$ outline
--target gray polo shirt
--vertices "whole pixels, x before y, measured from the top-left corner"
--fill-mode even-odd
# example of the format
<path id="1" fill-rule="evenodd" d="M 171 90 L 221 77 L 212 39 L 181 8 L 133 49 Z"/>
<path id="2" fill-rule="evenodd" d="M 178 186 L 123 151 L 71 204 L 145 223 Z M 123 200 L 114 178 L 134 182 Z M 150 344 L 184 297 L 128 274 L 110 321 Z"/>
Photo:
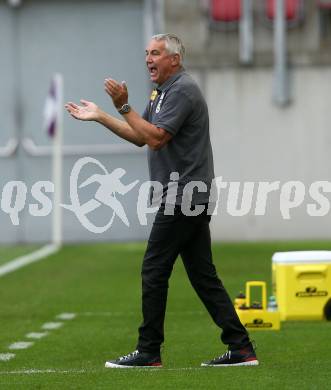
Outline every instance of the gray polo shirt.
<path id="1" fill-rule="evenodd" d="M 181 204 L 185 185 L 190 182 L 202 182 L 200 183 L 192 183 L 186 187 L 185 195 L 193 192 L 192 205 L 208 203 L 211 183 L 214 177 L 213 158 L 209 130 L 209 118 L 207 105 L 198 85 L 183 68 L 152 92 L 151 98 L 143 114 L 143 118 L 156 126 L 169 132 L 173 137 L 166 145 L 159 150 L 148 149 L 148 161 L 151 180 L 160 182 L 163 186 L 163 192 L 162 201 L 165 202 L 168 194 L 167 203 Z M 174 202 L 171 201 L 170 193 L 177 189 L 177 195 Z M 171 172 L 178 172 L 178 175 Z"/>

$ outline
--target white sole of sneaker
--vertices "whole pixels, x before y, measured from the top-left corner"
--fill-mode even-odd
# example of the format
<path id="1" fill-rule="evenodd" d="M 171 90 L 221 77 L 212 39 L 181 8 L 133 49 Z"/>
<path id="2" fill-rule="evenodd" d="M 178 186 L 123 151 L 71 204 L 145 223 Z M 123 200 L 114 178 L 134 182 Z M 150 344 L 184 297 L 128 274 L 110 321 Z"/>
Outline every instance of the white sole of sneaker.
<path id="1" fill-rule="evenodd" d="M 255 360 L 251 361 L 245 362 L 233 364 L 216 364 L 214 365 L 206 363 L 201 363 L 201 366 L 204 367 L 225 367 L 242 366 L 255 366 L 259 365 L 259 361 L 258 360 Z"/>
<path id="2" fill-rule="evenodd" d="M 149 368 L 153 369 L 158 368 L 162 368 L 162 365 L 148 366 L 131 366 L 121 365 L 109 362 L 106 362 L 105 364 L 105 368 L 116 368 L 123 369 L 128 368 L 132 369 Z"/>

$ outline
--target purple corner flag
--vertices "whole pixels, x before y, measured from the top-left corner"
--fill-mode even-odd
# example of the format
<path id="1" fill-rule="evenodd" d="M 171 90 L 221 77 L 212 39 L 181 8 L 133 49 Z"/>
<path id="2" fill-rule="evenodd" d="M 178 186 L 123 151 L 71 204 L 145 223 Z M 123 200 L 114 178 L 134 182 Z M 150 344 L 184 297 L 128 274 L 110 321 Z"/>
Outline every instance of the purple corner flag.
<path id="1" fill-rule="evenodd" d="M 53 78 L 51 82 L 51 84 L 47 98 L 45 103 L 44 112 L 44 127 L 50 137 L 54 137 L 56 129 L 58 108 L 57 97 L 56 85 L 55 78 Z"/>

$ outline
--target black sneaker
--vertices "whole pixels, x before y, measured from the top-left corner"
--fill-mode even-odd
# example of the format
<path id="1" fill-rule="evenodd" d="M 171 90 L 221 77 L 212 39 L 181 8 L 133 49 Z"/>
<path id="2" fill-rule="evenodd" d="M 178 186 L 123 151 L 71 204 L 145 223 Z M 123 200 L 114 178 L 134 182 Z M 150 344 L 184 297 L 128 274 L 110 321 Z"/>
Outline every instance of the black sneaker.
<path id="1" fill-rule="evenodd" d="M 105 366 L 107 368 L 158 368 L 162 367 L 161 358 L 159 354 L 148 353 L 144 352 L 140 352 L 137 350 L 133 352 L 119 358 L 115 360 L 106 361 Z"/>
<path id="2" fill-rule="evenodd" d="M 225 353 L 221 356 L 214 359 L 208 362 L 202 363 L 201 366 L 210 367 L 218 367 L 241 366 L 253 366 L 259 364 L 256 354 L 253 348 L 249 347 L 238 350 L 230 350 Z"/>

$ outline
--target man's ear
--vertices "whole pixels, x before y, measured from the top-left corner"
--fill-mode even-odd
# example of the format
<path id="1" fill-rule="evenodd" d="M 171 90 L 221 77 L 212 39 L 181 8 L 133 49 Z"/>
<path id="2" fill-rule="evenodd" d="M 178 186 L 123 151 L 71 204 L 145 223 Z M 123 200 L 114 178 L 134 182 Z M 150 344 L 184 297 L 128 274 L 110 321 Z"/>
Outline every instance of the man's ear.
<path id="1" fill-rule="evenodd" d="M 173 66 L 177 66 L 180 65 L 180 58 L 179 54 L 174 54 L 172 58 L 172 62 Z"/>

